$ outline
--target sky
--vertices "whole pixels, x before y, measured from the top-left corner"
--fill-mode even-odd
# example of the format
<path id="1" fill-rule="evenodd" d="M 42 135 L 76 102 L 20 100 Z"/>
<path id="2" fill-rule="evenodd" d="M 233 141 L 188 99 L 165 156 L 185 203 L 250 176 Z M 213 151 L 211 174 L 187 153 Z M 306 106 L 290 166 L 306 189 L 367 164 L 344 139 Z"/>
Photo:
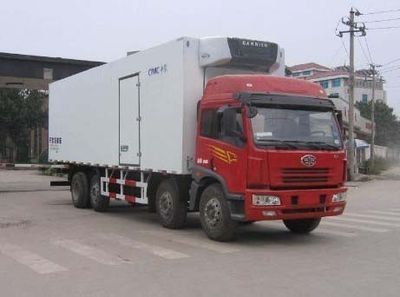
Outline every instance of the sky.
<path id="1" fill-rule="evenodd" d="M 142 50 L 182 36 L 198 37 L 215 36 L 241 37 L 275 42 L 285 49 L 287 66 L 312 61 L 329 67 L 348 64 L 349 39 L 347 34 L 341 39 L 334 34 L 340 18 L 348 16 L 350 8 L 355 7 L 363 14 L 355 20 L 368 23 L 364 24 L 369 28 L 400 26 L 400 2 L 396 0 L 371 1 L 367 0 L 352 1 L 340 0 L 331 1 L 321 0 L 273 0 L 222 1 L 212 0 L 190 1 L 164 0 L 109 0 L 15 0 L 11 1 L 1 0 L 0 11 L 0 52 L 27 54 L 102 61 L 108 62 L 126 55 L 127 51 Z M 386 82 L 388 103 L 400 118 L 400 28 L 368 30 L 366 38 L 356 38 L 355 43 L 356 68 L 365 68 L 371 62 L 387 66 L 380 68 Z M 366 14 L 387 10 L 399 10 L 391 13 Z M 339 30 L 346 29 L 339 24 Z M 386 65 L 395 59 L 399 60 Z M 396 19 L 391 21 L 381 20 Z"/>

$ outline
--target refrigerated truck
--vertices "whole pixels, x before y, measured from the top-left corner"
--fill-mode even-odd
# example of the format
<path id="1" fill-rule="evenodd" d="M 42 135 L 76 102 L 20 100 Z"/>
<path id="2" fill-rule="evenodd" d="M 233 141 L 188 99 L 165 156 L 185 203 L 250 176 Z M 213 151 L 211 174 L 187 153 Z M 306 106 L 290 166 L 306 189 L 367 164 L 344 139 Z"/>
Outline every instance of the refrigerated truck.
<path id="1" fill-rule="evenodd" d="M 197 39 L 184 37 L 125 57 L 119 60 L 97 67 L 50 84 L 49 111 L 49 158 L 51 162 L 68 165 L 68 177 L 74 206 L 80 208 L 92 207 L 96 211 L 106 211 L 111 199 L 125 200 L 132 204 L 146 204 L 150 211 L 156 211 L 161 224 L 168 228 L 183 228 L 187 213 L 198 211 L 202 227 L 209 238 L 223 242 L 234 238 L 237 225 L 262 220 L 281 220 L 293 232 L 308 233 L 317 227 L 322 217 L 342 214 L 345 206 L 346 159 L 342 139 L 340 123 L 333 104 L 319 85 L 304 80 L 285 78 L 284 50 L 277 43 L 245 39 L 216 37 Z"/>

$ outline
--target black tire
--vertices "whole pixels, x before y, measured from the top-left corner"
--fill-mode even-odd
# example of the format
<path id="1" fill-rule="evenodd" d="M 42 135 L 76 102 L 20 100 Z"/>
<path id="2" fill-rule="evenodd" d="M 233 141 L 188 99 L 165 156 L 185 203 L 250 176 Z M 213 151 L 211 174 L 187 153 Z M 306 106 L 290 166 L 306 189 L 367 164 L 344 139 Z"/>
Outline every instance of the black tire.
<path id="1" fill-rule="evenodd" d="M 71 181 L 71 193 L 73 205 L 77 208 L 87 208 L 89 204 L 89 190 L 88 179 L 85 173 L 80 171 L 74 174 Z"/>
<path id="2" fill-rule="evenodd" d="M 221 187 L 219 184 L 212 184 L 205 189 L 201 195 L 199 208 L 200 214 L 200 219 L 203 230 L 210 239 L 218 241 L 229 241 L 234 240 L 236 228 L 238 224 L 232 220 L 230 210 Z"/>
<path id="3" fill-rule="evenodd" d="M 95 211 L 100 212 L 106 212 L 109 206 L 110 198 L 106 196 L 101 195 L 100 182 L 100 176 L 96 174 L 94 174 L 91 178 L 90 182 L 89 191 L 90 201 L 91 205 Z"/>
<path id="4" fill-rule="evenodd" d="M 156 195 L 156 211 L 161 225 L 167 228 L 174 229 L 179 229 L 184 227 L 186 221 L 187 211 L 187 207 L 186 202 L 182 196 L 175 179 L 170 178 L 161 182 L 157 190 Z"/>
<path id="5" fill-rule="evenodd" d="M 291 232 L 299 234 L 305 234 L 309 233 L 318 227 L 319 224 L 321 220 L 321 218 L 312 218 L 308 219 L 303 219 L 287 220 L 283 220 L 283 221 L 285 225 Z"/>

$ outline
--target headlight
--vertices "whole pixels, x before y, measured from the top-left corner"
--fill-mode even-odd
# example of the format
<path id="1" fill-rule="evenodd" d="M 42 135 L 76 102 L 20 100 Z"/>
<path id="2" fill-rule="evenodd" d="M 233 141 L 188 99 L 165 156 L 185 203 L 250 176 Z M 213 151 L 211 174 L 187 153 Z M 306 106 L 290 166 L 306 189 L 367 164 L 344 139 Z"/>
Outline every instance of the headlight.
<path id="1" fill-rule="evenodd" d="M 342 202 L 346 200 L 346 192 L 341 192 L 343 193 L 338 193 L 333 195 L 332 198 L 332 202 Z"/>
<path id="2" fill-rule="evenodd" d="M 253 205 L 271 206 L 272 205 L 281 205 L 281 203 L 280 198 L 276 196 L 264 195 L 257 195 L 253 194 L 252 197 L 252 201 Z"/>

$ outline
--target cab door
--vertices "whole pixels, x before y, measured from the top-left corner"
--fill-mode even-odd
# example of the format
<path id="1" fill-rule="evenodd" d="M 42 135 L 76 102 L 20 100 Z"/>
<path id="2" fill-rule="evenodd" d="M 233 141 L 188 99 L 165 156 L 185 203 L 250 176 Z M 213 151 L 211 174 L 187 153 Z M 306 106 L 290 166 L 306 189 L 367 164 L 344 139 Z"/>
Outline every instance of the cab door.
<path id="1" fill-rule="evenodd" d="M 201 113 L 199 133 L 196 158 L 197 165 L 204 167 L 213 171 L 223 179 L 227 187 L 228 192 L 233 193 L 243 193 L 246 187 L 246 172 L 247 164 L 246 141 L 244 137 L 243 120 L 240 108 L 232 108 L 228 111 L 223 111 L 213 108 L 204 108 Z"/>

